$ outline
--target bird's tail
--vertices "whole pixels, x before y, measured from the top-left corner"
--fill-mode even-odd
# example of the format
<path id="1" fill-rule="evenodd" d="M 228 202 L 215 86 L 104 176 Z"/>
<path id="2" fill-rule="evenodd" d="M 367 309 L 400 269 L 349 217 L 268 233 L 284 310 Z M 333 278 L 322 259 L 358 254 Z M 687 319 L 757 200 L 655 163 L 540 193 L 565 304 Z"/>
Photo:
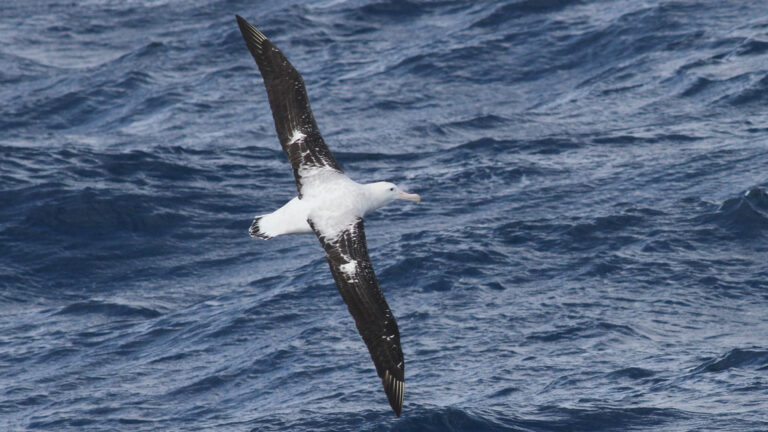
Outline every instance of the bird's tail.
<path id="1" fill-rule="evenodd" d="M 249 230 L 250 237 L 256 237 L 267 240 L 273 237 L 267 234 L 261 230 L 260 226 L 260 222 L 265 215 L 257 216 L 252 223 Z"/>

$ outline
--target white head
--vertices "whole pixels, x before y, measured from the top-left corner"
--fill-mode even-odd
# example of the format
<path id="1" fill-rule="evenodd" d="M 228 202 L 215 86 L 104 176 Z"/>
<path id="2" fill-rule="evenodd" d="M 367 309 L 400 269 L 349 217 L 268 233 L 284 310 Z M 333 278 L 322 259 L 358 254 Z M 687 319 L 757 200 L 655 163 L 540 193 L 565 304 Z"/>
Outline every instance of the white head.
<path id="1" fill-rule="evenodd" d="M 407 193 L 398 188 L 395 184 L 388 182 L 375 182 L 366 185 L 369 190 L 370 196 L 372 200 L 372 207 L 370 211 L 384 206 L 398 199 L 419 203 L 421 199 L 419 195 Z"/>

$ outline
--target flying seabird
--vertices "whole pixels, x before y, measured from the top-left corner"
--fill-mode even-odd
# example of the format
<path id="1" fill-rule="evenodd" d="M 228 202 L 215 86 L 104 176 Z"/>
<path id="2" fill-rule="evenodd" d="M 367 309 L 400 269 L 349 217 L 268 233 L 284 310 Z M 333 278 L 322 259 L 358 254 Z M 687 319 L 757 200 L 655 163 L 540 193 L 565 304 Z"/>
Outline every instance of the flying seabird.
<path id="1" fill-rule="evenodd" d="M 313 233 L 317 236 L 326 253 L 331 272 L 341 295 L 347 306 L 368 349 L 392 408 L 399 418 L 402 409 L 404 388 L 404 360 L 400 344 L 399 331 L 394 317 L 379 287 L 366 246 L 363 217 L 373 211 L 398 199 L 419 202 L 420 195 L 403 192 L 394 184 L 387 182 L 361 184 L 352 180 L 345 174 L 324 142 L 313 116 L 302 77 L 274 44 L 256 28 L 238 15 L 237 21 L 246 45 L 256 62 L 263 78 L 280 143 L 293 168 L 298 195 L 276 211 L 255 217 L 249 231 L 252 237 L 268 239 L 284 234 Z"/>

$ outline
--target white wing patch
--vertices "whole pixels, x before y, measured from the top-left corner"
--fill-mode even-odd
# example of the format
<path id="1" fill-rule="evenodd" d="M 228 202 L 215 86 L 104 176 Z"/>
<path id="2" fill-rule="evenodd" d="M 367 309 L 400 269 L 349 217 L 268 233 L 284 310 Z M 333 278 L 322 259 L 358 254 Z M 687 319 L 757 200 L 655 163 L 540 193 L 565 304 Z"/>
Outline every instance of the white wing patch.
<path id="1" fill-rule="evenodd" d="M 307 137 L 306 136 L 305 134 L 299 130 L 294 130 L 296 131 L 293 131 L 290 139 L 288 145 L 292 145 L 301 140 Z"/>
<path id="2" fill-rule="evenodd" d="M 349 280 L 355 280 L 357 279 L 356 274 L 356 269 L 357 265 L 355 261 L 352 260 L 345 264 L 339 266 L 339 268 L 345 275 L 348 279 Z"/>

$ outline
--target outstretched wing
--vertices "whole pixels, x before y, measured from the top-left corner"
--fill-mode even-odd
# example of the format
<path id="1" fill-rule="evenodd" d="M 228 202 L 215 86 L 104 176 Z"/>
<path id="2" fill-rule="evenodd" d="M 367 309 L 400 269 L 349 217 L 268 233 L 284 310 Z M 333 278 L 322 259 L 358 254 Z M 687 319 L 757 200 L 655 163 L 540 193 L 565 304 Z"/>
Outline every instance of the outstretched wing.
<path id="1" fill-rule="evenodd" d="M 266 36 L 240 16 L 236 16 L 241 33 L 248 48 L 258 66 L 264 81 L 277 132 L 282 148 L 288 157 L 293 168 L 299 196 L 302 196 L 302 178 L 318 173 L 318 168 L 342 172 L 341 168 L 326 145 L 319 131 L 312 113 L 302 77 L 278 49 Z"/>
<path id="2" fill-rule="evenodd" d="M 392 408 L 397 416 L 401 414 L 404 391 L 404 360 L 401 348 L 399 332 L 396 322 L 380 289 L 368 254 L 365 237 L 363 219 L 357 218 L 340 233 L 329 238 L 310 221 L 309 222 L 318 237 L 326 252 L 331 271 L 340 293 L 355 321 L 358 330 L 367 346 Z"/>

